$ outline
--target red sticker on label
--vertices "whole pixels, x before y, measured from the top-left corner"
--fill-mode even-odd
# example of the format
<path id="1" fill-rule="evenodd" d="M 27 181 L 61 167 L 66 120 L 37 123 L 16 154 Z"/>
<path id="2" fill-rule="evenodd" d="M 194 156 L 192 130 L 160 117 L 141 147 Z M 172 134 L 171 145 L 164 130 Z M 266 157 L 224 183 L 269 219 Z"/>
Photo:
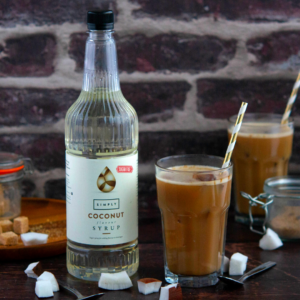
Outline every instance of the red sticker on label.
<path id="1" fill-rule="evenodd" d="M 133 167 L 131 166 L 118 166 L 116 169 L 118 173 L 132 173 L 133 171 Z"/>

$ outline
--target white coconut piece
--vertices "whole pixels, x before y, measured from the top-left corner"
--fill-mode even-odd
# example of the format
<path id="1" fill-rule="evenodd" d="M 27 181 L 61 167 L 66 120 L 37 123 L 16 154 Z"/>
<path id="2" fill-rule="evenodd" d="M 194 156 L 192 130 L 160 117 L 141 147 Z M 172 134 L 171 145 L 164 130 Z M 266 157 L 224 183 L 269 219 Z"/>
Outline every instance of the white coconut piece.
<path id="1" fill-rule="evenodd" d="M 24 272 L 26 273 L 28 277 L 35 278 L 35 279 L 39 277 L 43 272 L 43 269 L 40 262 L 36 262 L 28 265 L 28 266 Z"/>
<path id="2" fill-rule="evenodd" d="M 229 267 L 229 275 L 243 275 L 246 269 L 248 257 L 240 253 L 236 253 L 231 256 Z"/>
<path id="3" fill-rule="evenodd" d="M 276 232 L 269 228 L 268 228 L 264 236 L 260 239 L 259 243 L 259 247 L 263 249 L 264 250 L 273 250 L 278 248 L 282 246 L 283 244 L 281 240 Z"/>
<path id="4" fill-rule="evenodd" d="M 59 291 L 59 285 L 55 277 L 51 272 L 46 271 L 41 274 L 43 275 L 40 275 L 37 279 L 37 281 L 50 281 L 52 286 L 52 291 L 55 292 Z"/>
<path id="5" fill-rule="evenodd" d="M 98 284 L 99 288 L 110 290 L 118 290 L 127 289 L 133 286 L 132 282 L 126 271 L 121 271 L 123 272 L 115 273 L 101 273 L 101 275 Z"/>
<path id="6" fill-rule="evenodd" d="M 223 265 L 223 272 L 226 272 L 226 274 L 229 270 L 229 261 L 230 261 L 228 257 L 224 256 Z"/>
<path id="7" fill-rule="evenodd" d="M 37 233 L 33 232 L 29 232 L 27 233 L 21 234 L 21 238 L 24 245 L 27 246 L 34 245 L 45 244 L 47 243 L 48 235 L 48 234 Z"/>
<path id="8" fill-rule="evenodd" d="M 163 282 L 153 278 L 142 278 L 144 279 L 140 279 L 136 282 L 138 283 L 138 288 L 139 292 L 145 295 L 157 292 L 159 292 L 159 290 Z"/>
<path id="9" fill-rule="evenodd" d="M 52 297 L 54 296 L 52 288 L 52 285 L 50 281 L 48 280 L 44 280 L 46 281 L 37 281 L 35 287 L 35 292 L 37 296 L 37 297 L 41 298 L 45 298 Z"/>
<path id="10" fill-rule="evenodd" d="M 182 298 L 182 293 L 181 289 L 180 284 L 171 284 L 164 287 L 161 287 L 160 297 L 159 300 L 181 300 Z"/>

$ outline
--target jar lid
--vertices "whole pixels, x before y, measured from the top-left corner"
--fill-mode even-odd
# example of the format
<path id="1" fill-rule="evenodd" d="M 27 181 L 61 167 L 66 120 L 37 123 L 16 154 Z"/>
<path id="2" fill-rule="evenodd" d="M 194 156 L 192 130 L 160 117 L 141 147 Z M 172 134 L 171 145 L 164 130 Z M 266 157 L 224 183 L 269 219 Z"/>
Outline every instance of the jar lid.
<path id="1" fill-rule="evenodd" d="M 285 197 L 297 199 L 300 199 L 300 177 L 298 176 L 279 176 L 277 177 L 273 177 L 266 180 L 264 184 L 264 191 L 269 194 L 273 195 L 276 197 Z"/>
<path id="2" fill-rule="evenodd" d="M 0 152 L 0 175 L 4 175 L 14 173 L 22 170 L 23 168 L 24 170 L 24 162 L 23 157 L 13 153 L 4 152 Z"/>

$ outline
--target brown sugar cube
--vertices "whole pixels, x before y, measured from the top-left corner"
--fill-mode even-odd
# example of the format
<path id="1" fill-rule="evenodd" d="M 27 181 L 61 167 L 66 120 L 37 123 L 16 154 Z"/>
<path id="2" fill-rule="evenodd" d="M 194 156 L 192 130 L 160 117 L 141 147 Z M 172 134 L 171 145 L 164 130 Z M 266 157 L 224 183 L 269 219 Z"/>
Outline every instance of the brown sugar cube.
<path id="1" fill-rule="evenodd" d="M 0 216 L 5 214 L 6 213 L 10 210 L 10 200 L 5 198 L 4 195 L 3 189 L 0 183 L 0 203 L 4 202 L 3 203 L 4 207 L 3 211 L 4 210 L 3 214 L 1 214 L 1 207 L 0 210 Z"/>
<path id="2" fill-rule="evenodd" d="M 9 246 L 18 244 L 18 235 L 13 232 L 9 231 L 10 232 L 7 232 L 0 234 L 0 245 L 2 245 Z"/>
<path id="3" fill-rule="evenodd" d="M 4 199 L 4 194 L 3 189 L 1 183 L 0 186 L 0 201 L 3 201 Z"/>
<path id="4" fill-rule="evenodd" d="M 2 232 L 6 232 L 14 230 L 13 229 L 13 223 L 9 220 L 2 220 L 4 221 L 0 221 L 0 225 L 2 228 Z"/>
<path id="5" fill-rule="evenodd" d="M 4 215 L 5 213 L 5 202 L 3 201 L 1 202 L 0 203 L 0 216 Z"/>
<path id="6" fill-rule="evenodd" d="M 18 234 L 22 234 L 28 232 L 29 226 L 28 217 L 22 216 L 15 218 L 14 221 L 13 226 L 14 232 Z"/>
<path id="7" fill-rule="evenodd" d="M 5 213 L 9 212 L 10 208 L 10 201 L 8 199 L 4 199 L 3 203 L 4 201 L 4 213 Z"/>

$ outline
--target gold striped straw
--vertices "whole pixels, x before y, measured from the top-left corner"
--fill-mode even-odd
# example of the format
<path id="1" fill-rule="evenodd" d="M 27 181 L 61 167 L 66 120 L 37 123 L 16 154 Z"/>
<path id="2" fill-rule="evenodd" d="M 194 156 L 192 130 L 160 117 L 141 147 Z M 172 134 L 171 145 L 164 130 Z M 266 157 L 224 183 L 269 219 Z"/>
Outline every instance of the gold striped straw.
<path id="1" fill-rule="evenodd" d="M 229 165 L 233 150 L 235 146 L 235 145 L 239 130 L 240 130 L 242 122 L 248 103 L 244 102 L 242 102 L 237 118 L 235 125 L 232 131 L 231 137 L 229 143 L 226 153 L 223 163 L 222 168 L 227 168 Z"/>
<path id="2" fill-rule="evenodd" d="M 285 124 L 287 123 L 290 116 L 292 107 L 297 97 L 297 95 L 300 85 L 300 72 L 299 72 L 295 83 L 289 99 L 284 113 L 281 122 L 281 124 Z"/>

